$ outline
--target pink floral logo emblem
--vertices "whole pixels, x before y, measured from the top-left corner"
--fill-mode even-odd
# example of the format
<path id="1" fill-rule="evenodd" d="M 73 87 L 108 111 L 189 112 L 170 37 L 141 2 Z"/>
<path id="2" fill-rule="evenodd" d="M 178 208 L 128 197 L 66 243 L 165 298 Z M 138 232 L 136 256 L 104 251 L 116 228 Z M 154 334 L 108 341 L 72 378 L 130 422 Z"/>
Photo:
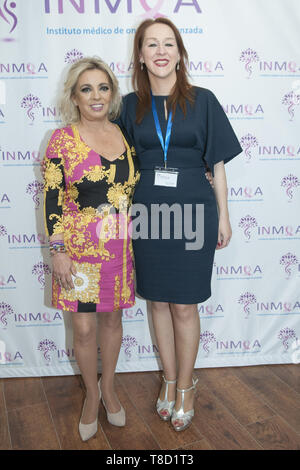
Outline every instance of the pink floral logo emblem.
<path id="1" fill-rule="evenodd" d="M 50 366 L 49 365 L 51 361 L 51 358 L 49 354 L 52 351 L 58 350 L 55 344 L 52 340 L 45 339 L 45 340 L 40 341 L 37 350 L 42 352 L 45 360 L 46 362 L 46 366 Z"/>
<path id="2" fill-rule="evenodd" d="M 51 270 L 49 266 L 46 264 L 42 262 L 39 262 L 34 265 L 32 270 L 32 274 L 37 276 L 38 277 L 38 281 L 42 287 L 43 289 L 45 286 L 45 274 L 51 274 Z"/>
<path id="3" fill-rule="evenodd" d="M 208 356 L 210 352 L 210 343 L 214 343 L 217 341 L 215 336 L 214 333 L 208 331 L 204 331 L 204 332 L 200 334 L 200 344 L 202 344 L 202 347 L 205 352 L 205 357 L 209 357 Z"/>
<path id="4" fill-rule="evenodd" d="M 252 64 L 259 61 L 259 58 L 257 52 L 250 48 L 247 49 L 241 52 L 240 61 L 241 62 L 245 62 L 245 69 L 248 73 L 247 78 L 251 78 L 252 72 Z"/>
<path id="5" fill-rule="evenodd" d="M 281 257 L 280 262 L 279 260 L 280 265 L 284 266 L 285 273 L 287 274 L 286 280 L 287 278 L 288 280 L 291 278 L 292 270 L 291 272 L 292 266 L 298 265 L 298 261 L 297 256 L 289 252 Z"/>
<path id="6" fill-rule="evenodd" d="M 257 300 L 256 299 L 255 295 L 249 292 L 246 292 L 239 297 L 238 303 L 244 305 L 243 310 L 246 315 L 245 318 L 248 319 L 250 314 L 250 309 L 249 307 L 251 304 L 255 304 Z"/>
<path id="7" fill-rule="evenodd" d="M 1 225 L 0 226 L 0 237 L 3 237 L 7 235 L 7 231 L 5 226 Z"/>
<path id="8" fill-rule="evenodd" d="M 8 304 L 4 302 L 1 302 L 0 305 L 0 326 L 2 329 L 6 329 L 8 324 L 7 317 L 9 315 L 13 314 L 14 312 L 11 306 Z"/>
<path id="9" fill-rule="evenodd" d="M 44 183 L 43 183 L 36 180 L 27 185 L 26 189 L 26 193 L 32 195 L 32 198 L 35 204 L 35 209 L 38 209 L 40 205 L 40 203 L 38 195 L 42 193 L 43 193 L 44 187 Z"/>
<path id="10" fill-rule="evenodd" d="M 137 342 L 136 338 L 129 335 L 126 335 L 126 336 L 122 338 L 122 342 L 121 347 L 123 347 L 126 356 L 129 360 L 132 356 L 132 348 L 138 346 L 138 342 Z"/>
<path id="11" fill-rule="evenodd" d="M 284 177 L 281 182 L 281 186 L 285 188 L 285 191 L 289 199 L 288 202 L 292 202 L 291 201 L 293 197 L 293 189 L 299 186 L 300 186 L 300 183 L 299 178 L 291 174 L 288 174 L 290 175 Z"/>
<path id="12" fill-rule="evenodd" d="M 246 238 L 247 243 L 249 241 L 250 241 L 251 234 L 250 232 L 253 228 L 257 227 L 257 222 L 255 218 L 249 215 L 244 216 L 246 217 L 242 217 L 239 223 L 239 227 L 241 227 Z"/>
<path id="13" fill-rule="evenodd" d="M 295 330 L 287 327 L 280 330 L 278 337 L 278 339 L 280 339 L 281 340 L 284 347 L 284 352 L 287 352 L 289 348 L 289 341 L 298 341 L 298 339 L 296 335 Z"/>
<path id="14" fill-rule="evenodd" d="M 242 137 L 240 141 L 241 146 L 243 149 L 245 153 L 247 159 L 246 160 L 247 163 L 249 163 L 251 158 L 252 158 L 251 150 L 250 149 L 258 146 L 258 142 L 255 136 L 252 135 L 248 133 L 248 134 Z"/>
<path id="15" fill-rule="evenodd" d="M 65 62 L 69 64 L 72 64 L 76 62 L 84 57 L 82 52 L 76 49 L 71 49 L 73 50 L 68 51 L 65 56 Z"/>
<path id="16" fill-rule="evenodd" d="M 35 117 L 33 109 L 42 107 L 42 105 L 40 99 L 36 96 L 35 96 L 30 93 L 31 94 L 26 95 L 22 100 L 21 105 L 22 108 L 27 109 L 26 113 L 30 121 L 30 125 L 33 125 Z"/>
<path id="17" fill-rule="evenodd" d="M 293 121 L 294 120 L 295 112 L 295 106 L 299 105 L 300 103 L 300 94 L 299 94 L 294 91 L 290 91 L 289 93 L 285 94 L 283 98 L 282 99 L 282 104 L 288 107 L 288 112 L 290 117 L 289 121 Z"/>

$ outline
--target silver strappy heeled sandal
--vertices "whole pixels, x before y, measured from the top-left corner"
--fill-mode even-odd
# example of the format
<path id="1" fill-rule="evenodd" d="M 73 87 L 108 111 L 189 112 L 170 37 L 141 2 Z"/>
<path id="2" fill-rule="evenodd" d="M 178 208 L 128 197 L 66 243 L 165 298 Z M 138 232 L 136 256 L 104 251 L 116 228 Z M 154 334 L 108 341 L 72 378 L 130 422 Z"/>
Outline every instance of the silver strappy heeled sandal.
<path id="1" fill-rule="evenodd" d="M 194 389 L 195 392 L 197 381 L 198 383 L 198 379 L 192 379 L 193 383 L 193 384 L 190 388 L 186 389 L 179 389 L 177 388 L 176 390 L 181 393 L 181 405 L 179 410 L 177 411 L 173 408 L 171 420 L 171 423 L 175 431 L 182 431 L 188 428 L 190 425 L 194 416 L 194 408 L 186 412 L 184 412 L 184 394 L 189 391 L 193 389 Z M 184 421 L 182 425 L 175 425 L 176 420 Z"/>
<path id="2" fill-rule="evenodd" d="M 167 381 L 163 374 L 163 379 L 166 385 L 164 400 L 161 400 L 159 397 L 156 404 L 157 413 L 162 420 L 167 421 L 171 419 L 172 411 L 175 404 L 175 401 L 168 401 L 168 385 L 176 383 L 176 380 L 171 381 Z"/>

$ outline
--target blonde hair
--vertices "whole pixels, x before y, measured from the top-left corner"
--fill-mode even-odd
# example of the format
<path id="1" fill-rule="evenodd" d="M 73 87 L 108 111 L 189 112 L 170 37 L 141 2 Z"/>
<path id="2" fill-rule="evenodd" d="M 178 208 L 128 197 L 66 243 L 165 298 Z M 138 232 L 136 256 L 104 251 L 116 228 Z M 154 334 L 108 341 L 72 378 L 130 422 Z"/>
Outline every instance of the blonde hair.
<path id="1" fill-rule="evenodd" d="M 121 109 L 122 99 L 117 78 L 115 76 L 109 66 L 103 60 L 96 56 L 91 57 L 85 57 L 77 61 L 69 68 L 61 96 L 58 103 L 58 109 L 64 124 L 68 125 L 77 123 L 80 119 L 80 112 L 77 106 L 73 102 L 72 98 L 74 95 L 79 78 L 82 73 L 88 70 L 99 70 L 106 73 L 112 89 L 112 98 L 108 116 L 109 120 L 115 120 L 119 116 Z"/>

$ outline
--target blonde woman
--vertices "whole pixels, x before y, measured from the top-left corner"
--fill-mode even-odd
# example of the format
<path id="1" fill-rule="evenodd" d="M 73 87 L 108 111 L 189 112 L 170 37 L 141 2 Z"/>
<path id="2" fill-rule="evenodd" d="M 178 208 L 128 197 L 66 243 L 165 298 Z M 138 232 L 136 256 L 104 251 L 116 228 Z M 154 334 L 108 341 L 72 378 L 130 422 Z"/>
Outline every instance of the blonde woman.
<path id="1" fill-rule="evenodd" d="M 45 159 L 45 218 L 46 230 L 49 237 L 53 268 L 52 303 L 55 308 L 72 312 L 75 356 L 86 388 L 86 397 L 79 426 L 80 437 L 85 441 L 97 432 L 98 405 L 101 398 L 110 423 L 119 426 L 125 426 L 125 412 L 114 392 L 114 375 L 121 345 L 122 335 L 121 309 L 134 306 L 134 293 L 131 239 L 127 235 L 128 221 L 128 210 L 139 175 L 135 152 L 124 130 L 113 122 L 120 114 L 121 98 L 117 80 L 108 66 L 97 57 L 86 57 L 73 64 L 68 72 L 59 106 L 65 125 L 53 132 L 47 147 Z M 97 384 L 97 323 L 99 323 L 99 335 L 103 376 Z"/>

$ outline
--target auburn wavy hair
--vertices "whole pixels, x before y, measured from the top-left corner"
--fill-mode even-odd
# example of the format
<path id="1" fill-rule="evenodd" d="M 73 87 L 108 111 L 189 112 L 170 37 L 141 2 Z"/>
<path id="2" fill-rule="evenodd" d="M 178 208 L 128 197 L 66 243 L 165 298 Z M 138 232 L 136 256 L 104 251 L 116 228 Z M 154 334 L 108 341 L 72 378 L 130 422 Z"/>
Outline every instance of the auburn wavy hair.
<path id="1" fill-rule="evenodd" d="M 167 105 L 168 109 L 172 109 L 173 117 L 178 103 L 184 114 L 186 114 L 186 99 L 193 105 L 194 99 L 192 87 L 188 80 L 188 73 L 186 65 L 188 62 L 188 55 L 183 43 L 180 33 L 176 26 L 167 18 L 160 17 L 155 19 L 148 19 L 142 22 L 137 29 L 134 38 L 133 63 L 132 86 L 138 97 L 138 102 L 136 118 L 137 123 L 141 122 L 146 112 L 151 109 L 151 92 L 150 83 L 146 67 L 141 70 L 140 55 L 143 44 L 146 29 L 151 25 L 159 23 L 169 26 L 173 31 L 176 39 L 178 50 L 180 55 L 179 70 L 176 69 L 177 79 L 172 91 L 168 98 Z"/>

